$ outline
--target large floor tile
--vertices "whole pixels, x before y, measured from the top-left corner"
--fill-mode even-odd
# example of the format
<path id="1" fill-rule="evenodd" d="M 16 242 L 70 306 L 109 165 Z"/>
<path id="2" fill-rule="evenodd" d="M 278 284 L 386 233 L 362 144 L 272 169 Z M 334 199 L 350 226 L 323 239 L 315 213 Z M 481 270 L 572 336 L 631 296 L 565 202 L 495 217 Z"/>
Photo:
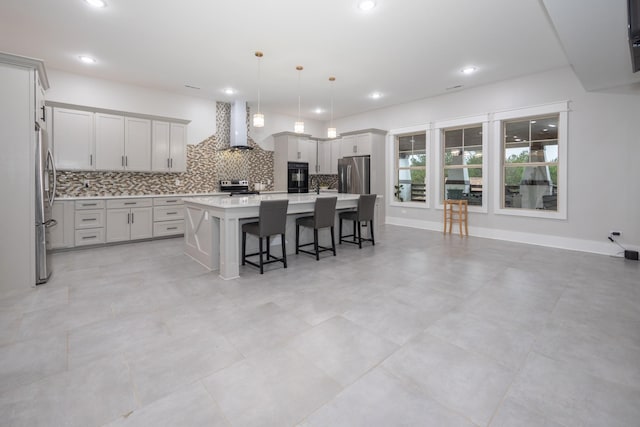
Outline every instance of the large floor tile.
<path id="1" fill-rule="evenodd" d="M 340 386 L 307 359 L 293 351 L 276 350 L 258 354 L 237 363 L 203 380 L 207 389 L 219 405 L 226 417 L 232 425 L 265 427 L 272 426 L 290 426 L 302 421 L 306 416 L 331 399 L 340 391 Z"/>
<path id="2" fill-rule="evenodd" d="M 511 387 L 507 396 L 519 404 L 543 414 L 550 419 L 564 425 L 605 426 L 627 426 L 636 425 L 640 419 L 640 389 L 614 383 L 594 377 L 575 369 L 572 365 L 556 361 L 544 356 L 532 353 Z"/>
<path id="3" fill-rule="evenodd" d="M 310 416 L 303 425 L 320 427 L 329 426 L 338 427 L 342 426 L 346 427 L 427 426 L 473 426 L 474 424 L 460 415 L 444 407 L 428 397 L 417 388 L 398 379 L 380 367 L 369 373 Z"/>
<path id="4" fill-rule="evenodd" d="M 166 395 L 182 386 L 192 383 L 226 367 L 243 358 L 241 354 L 222 336 L 211 332 L 200 332 L 192 335 L 165 342 L 160 345 L 149 347 L 141 354 L 126 355 L 131 370 L 131 374 L 136 387 L 137 395 L 142 404 L 146 404 Z"/>
<path id="5" fill-rule="evenodd" d="M 67 346 L 66 335 L 62 334 L 0 346 L 0 393 L 11 390 L 21 385 L 31 383 L 47 376 L 67 370 Z"/>
<path id="6" fill-rule="evenodd" d="M 443 405 L 469 417 L 472 421 L 480 425 L 486 425 L 503 397 L 514 376 L 513 372 L 489 358 L 462 349 L 425 333 L 421 335 L 388 358 L 382 365 L 393 374 L 418 385 L 430 396 Z"/>
<path id="7" fill-rule="evenodd" d="M 157 427 L 200 426 L 221 427 L 230 425 L 224 417 L 214 401 L 199 381 L 182 388 L 167 396 L 148 405 L 135 410 L 106 425 L 110 427 L 141 426 Z"/>
<path id="8" fill-rule="evenodd" d="M 136 405 L 128 367 L 121 357 L 103 359 L 79 369 L 65 372 L 48 377 L 40 381 L 0 394 L 0 418 L 3 425 L 20 426 L 64 426 L 75 427 L 98 426 L 106 423 L 135 409 Z"/>
<path id="9" fill-rule="evenodd" d="M 341 317 L 335 317 L 295 337 L 289 346 L 302 354 L 343 386 L 347 386 L 376 365 L 398 348 L 395 344 L 377 336 Z"/>
<path id="10" fill-rule="evenodd" d="M 502 404 L 496 415 L 493 418 L 490 424 L 490 427 L 510 427 L 514 426 L 523 427 L 563 427 L 563 426 L 549 419 L 542 413 L 537 412 L 527 408 L 517 403 L 510 399 L 506 399 Z"/>

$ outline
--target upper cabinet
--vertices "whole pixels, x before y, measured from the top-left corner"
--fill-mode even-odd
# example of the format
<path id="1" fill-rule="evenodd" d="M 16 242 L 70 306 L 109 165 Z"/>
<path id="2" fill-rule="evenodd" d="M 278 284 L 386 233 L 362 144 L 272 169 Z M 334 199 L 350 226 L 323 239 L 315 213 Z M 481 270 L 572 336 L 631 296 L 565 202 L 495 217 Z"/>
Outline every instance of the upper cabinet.
<path id="1" fill-rule="evenodd" d="M 137 171 L 146 172 L 151 170 L 151 120 L 138 118 L 96 113 L 95 117 L 96 129 L 96 170 Z"/>
<path id="2" fill-rule="evenodd" d="M 341 139 L 334 139 L 330 140 L 318 140 L 318 170 L 320 174 L 337 174 L 338 169 L 337 168 L 338 158 L 340 158 Z"/>
<path id="3" fill-rule="evenodd" d="M 187 127 L 183 124 L 160 121 L 152 121 L 152 170 L 156 172 L 186 172 L 186 136 Z"/>
<path id="4" fill-rule="evenodd" d="M 53 108 L 53 142 L 54 146 L 56 167 L 62 170 L 95 170 L 95 166 L 94 121 L 94 113 L 86 111 L 65 109 L 61 108 Z"/>
<path id="5" fill-rule="evenodd" d="M 53 107 L 53 142 L 56 165 L 60 170 L 87 170 L 149 172 L 186 172 L 186 138 L 187 124 L 120 114 L 110 114 L 104 110 L 96 112 Z"/>
<path id="6" fill-rule="evenodd" d="M 372 155 L 372 135 L 368 132 L 363 134 L 343 136 L 340 151 L 340 157 L 358 156 L 365 155 Z"/>

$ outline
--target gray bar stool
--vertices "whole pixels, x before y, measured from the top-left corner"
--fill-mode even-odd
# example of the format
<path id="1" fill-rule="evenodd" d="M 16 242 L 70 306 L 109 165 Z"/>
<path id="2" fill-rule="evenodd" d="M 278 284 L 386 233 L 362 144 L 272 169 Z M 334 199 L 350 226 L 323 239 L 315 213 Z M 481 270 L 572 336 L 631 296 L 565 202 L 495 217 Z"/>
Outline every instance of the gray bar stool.
<path id="1" fill-rule="evenodd" d="M 377 196 L 376 194 L 369 194 L 367 195 L 361 195 L 358 201 L 357 210 L 355 211 L 348 211 L 339 213 L 339 244 L 343 242 L 348 243 L 358 244 L 359 248 L 362 248 L 362 241 L 371 241 L 373 246 L 375 244 L 373 220 L 374 216 L 375 204 Z M 342 220 L 353 221 L 353 234 L 345 235 L 343 237 L 342 231 L 343 227 Z M 371 238 L 362 238 L 361 233 L 361 222 L 368 220 Z M 347 237 L 353 237 L 353 240 L 342 240 Z"/>
<path id="2" fill-rule="evenodd" d="M 259 222 L 246 223 L 242 225 L 242 265 L 249 264 L 259 268 L 262 275 L 264 272 L 263 265 L 275 262 L 282 262 L 287 269 L 285 237 L 288 203 L 288 200 L 273 200 L 271 201 L 261 201 L 259 208 Z M 278 258 L 270 254 L 270 236 L 280 235 L 282 243 L 282 257 Z M 251 254 L 246 254 L 246 239 L 247 233 L 257 236 L 259 240 L 259 251 Z M 247 257 L 259 255 L 259 264 L 246 259 Z M 263 238 L 266 238 L 266 252 L 263 248 Z M 266 253 L 266 260 L 262 258 Z"/>
<path id="3" fill-rule="evenodd" d="M 337 201 L 337 197 L 317 197 L 315 204 L 313 216 L 301 217 L 296 219 L 296 254 L 302 252 L 313 255 L 319 260 L 319 253 L 325 251 L 332 251 L 334 256 L 336 256 L 335 240 L 334 235 L 335 211 Z M 326 247 L 318 245 L 318 229 L 330 227 L 332 247 Z M 314 229 L 314 242 L 300 245 L 299 240 L 300 226 Z M 314 252 L 301 249 L 301 248 L 310 245 L 314 246 Z"/>

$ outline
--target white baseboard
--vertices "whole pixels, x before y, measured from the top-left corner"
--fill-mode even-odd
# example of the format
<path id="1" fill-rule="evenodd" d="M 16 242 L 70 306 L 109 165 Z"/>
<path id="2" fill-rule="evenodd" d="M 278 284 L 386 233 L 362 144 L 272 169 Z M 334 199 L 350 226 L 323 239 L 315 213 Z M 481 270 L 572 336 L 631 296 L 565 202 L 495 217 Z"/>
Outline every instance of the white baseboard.
<path id="1" fill-rule="evenodd" d="M 597 241 L 565 237 L 516 231 L 469 226 L 469 235 L 471 236 L 515 242 L 571 250 L 614 256 L 617 256 L 622 250 L 619 246 L 608 241 Z M 442 222 L 427 221 L 386 216 L 385 220 L 385 224 L 409 227 L 441 232 L 443 231 L 443 226 Z M 639 247 L 632 245 L 623 245 L 630 250 L 639 250 Z"/>

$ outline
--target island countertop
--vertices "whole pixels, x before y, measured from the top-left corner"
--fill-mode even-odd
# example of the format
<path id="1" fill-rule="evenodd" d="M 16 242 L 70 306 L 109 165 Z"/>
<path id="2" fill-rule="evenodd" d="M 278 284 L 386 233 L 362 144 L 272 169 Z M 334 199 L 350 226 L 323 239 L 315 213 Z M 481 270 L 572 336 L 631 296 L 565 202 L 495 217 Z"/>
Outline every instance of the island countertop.
<path id="1" fill-rule="evenodd" d="M 317 197 L 337 197 L 339 202 L 352 202 L 358 200 L 360 194 L 350 194 L 344 193 L 326 194 L 305 193 L 301 194 L 297 193 L 286 194 L 276 193 L 274 194 L 265 194 L 242 196 L 221 197 L 217 196 L 211 196 L 191 197 L 183 198 L 183 202 L 209 207 L 226 209 L 252 207 L 259 207 L 261 200 L 280 200 L 287 199 L 291 205 L 314 203 Z"/>

